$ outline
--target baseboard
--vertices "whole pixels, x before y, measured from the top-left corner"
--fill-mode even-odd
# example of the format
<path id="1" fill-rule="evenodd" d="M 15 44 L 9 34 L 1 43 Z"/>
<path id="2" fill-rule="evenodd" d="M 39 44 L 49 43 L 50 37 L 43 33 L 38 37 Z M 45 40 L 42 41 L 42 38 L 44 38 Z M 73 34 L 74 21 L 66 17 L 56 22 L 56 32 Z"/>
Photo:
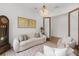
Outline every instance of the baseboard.
<path id="1" fill-rule="evenodd" d="M 50 37 L 57 39 L 61 39 L 61 37 L 53 36 Z"/>

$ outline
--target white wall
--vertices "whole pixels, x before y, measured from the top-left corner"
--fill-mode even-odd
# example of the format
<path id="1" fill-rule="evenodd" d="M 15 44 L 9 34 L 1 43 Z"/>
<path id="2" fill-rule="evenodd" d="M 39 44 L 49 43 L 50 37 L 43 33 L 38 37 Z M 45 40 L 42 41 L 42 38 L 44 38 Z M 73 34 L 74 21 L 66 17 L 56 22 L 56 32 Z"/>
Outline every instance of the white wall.
<path id="1" fill-rule="evenodd" d="M 51 31 L 52 29 L 52 34 L 50 35 L 57 37 L 67 37 L 68 35 L 68 14 L 63 14 L 61 15 L 52 17 L 52 24 L 51 27 L 52 25 Z"/>
<path id="2" fill-rule="evenodd" d="M 42 23 L 42 19 L 32 12 L 28 10 L 29 9 L 22 7 L 24 6 L 20 6 L 17 4 L 0 4 L 0 15 L 6 15 L 9 19 L 10 23 L 9 27 L 10 25 L 9 32 L 9 40 L 11 45 L 12 45 L 14 37 L 18 35 L 30 33 L 31 32 L 32 33 L 40 30 L 39 29 L 42 25 L 43 27 Z M 17 18 L 18 16 L 22 16 L 28 18 L 35 19 L 37 23 L 36 24 L 36 28 L 17 28 Z"/>

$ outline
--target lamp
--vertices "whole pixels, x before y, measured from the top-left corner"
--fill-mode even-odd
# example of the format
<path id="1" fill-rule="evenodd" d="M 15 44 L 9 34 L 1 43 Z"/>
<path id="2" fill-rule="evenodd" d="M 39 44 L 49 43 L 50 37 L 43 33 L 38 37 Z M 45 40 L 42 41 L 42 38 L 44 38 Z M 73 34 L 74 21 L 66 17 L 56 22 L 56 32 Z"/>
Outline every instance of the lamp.
<path id="1" fill-rule="evenodd" d="M 42 17 L 46 17 L 48 15 L 48 11 L 46 6 L 44 5 L 41 7 L 40 14 Z"/>

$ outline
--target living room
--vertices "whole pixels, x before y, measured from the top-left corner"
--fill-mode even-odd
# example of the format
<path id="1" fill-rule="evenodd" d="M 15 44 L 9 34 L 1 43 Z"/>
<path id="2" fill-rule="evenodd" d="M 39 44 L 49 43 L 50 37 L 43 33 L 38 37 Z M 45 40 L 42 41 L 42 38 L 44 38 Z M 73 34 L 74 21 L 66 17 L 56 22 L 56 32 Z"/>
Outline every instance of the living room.
<path id="1" fill-rule="evenodd" d="M 9 38 L 10 49 L 3 53 L 2 56 L 32 56 L 39 55 L 37 56 L 41 55 L 38 53 L 39 51 L 38 49 L 42 50 L 40 49 L 43 48 L 43 45 L 50 45 L 50 46 L 53 45 L 54 39 L 55 37 L 55 41 L 57 39 L 61 39 L 65 38 L 66 39 L 70 39 L 70 37 L 68 38 L 66 37 L 70 36 L 70 33 L 71 35 L 69 28 L 70 30 L 69 23 L 69 19 L 67 18 L 71 17 L 67 15 L 70 15 L 71 11 L 77 8 L 79 11 L 79 4 L 77 3 L 44 3 L 46 4 L 40 3 L 3 3 L 1 4 L 0 2 L 0 15 L 3 15 L 7 17 L 9 21 L 9 27 L 8 25 L 9 30 L 8 28 L 9 31 L 7 35 L 9 35 L 9 36 L 8 40 Z M 31 36 L 32 37 L 32 35 L 36 34 L 36 36 L 39 36 L 38 33 L 41 33 L 41 29 L 41 28 L 47 33 L 43 33 L 41 34 L 44 34 L 45 37 L 41 37 L 46 40 L 43 41 L 43 39 L 39 45 L 38 44 L 40 41 L 39 42 L 37 41 L 34 42 L 34 41 L 29 44 L 26 45 L 28 46 L 26 49 L 24 46 L 24 49 L 18 52 L 16 51 L 20 49 L 15 48 L 16 44 L 15 44 L 17 41 L 15 43 L 14 39 L 15 41 L 16 37 L 23 35 Z M 40 10 L 43 10 L 40 8 L 47 8 L 48 12 L 48 14 L 46 16 L 42 15 L 41 16 Z M 34 20 L 30 22 L 34 23 L 31 25 L 29 25 L 30 23 L 29 19 L 30 20 Z M 49 54 L 48 56 L 56 56 L 58 55 L 53 55 Z M 31 38 L 35 40 L 39 39 L 40 38 Z M 28 47 L 30 46 L 30 44 L 31 44 L 35 46 Z M 74 40 L 77 42 L 79 42 L 78 40 Z M 28 54 L 25 53 L 29 53 L 28 52 L 30 51 L 30 53 Z M 50 20 L 52 21 L 48 21 L 48 19 Z M 21 22 L 23 21 L 23 23 L 19 23 Z M 44 54 L 40 54 L 43 55 L 44 57 Z M 45 47 L 49 48 L 47 46 Z M 76 17 L 78 18 L 77 15 Z M 24 23 L 25 21 L 25 25 Z M 28 40 L 30 40 L 29 38 Z M 33 43 L 37 43 L 35 44 Z M 75 44 L 77 44 L 76 42 Z M 42 44 L 42 48 L 41 46 Z M 45 56 L 47 56 L 46 54 Z M 79 15 L 79 12 L 78 13 Z M 48 23 L 49 22 L 51 23 Z M 32 26 L 33 25 L 35 26 Z M 45 43 L 46 42 L 48 43 Z M 53 43 L 50 43 L 51 42 Z"/>

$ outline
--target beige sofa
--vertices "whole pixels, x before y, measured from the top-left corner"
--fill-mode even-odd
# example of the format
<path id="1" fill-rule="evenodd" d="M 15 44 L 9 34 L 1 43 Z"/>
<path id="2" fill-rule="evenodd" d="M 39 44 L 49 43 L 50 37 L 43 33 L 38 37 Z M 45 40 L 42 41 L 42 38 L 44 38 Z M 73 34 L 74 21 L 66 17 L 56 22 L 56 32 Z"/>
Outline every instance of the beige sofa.
<path id="1" fill-rule="evenodd" d="M 37 37 L 32 37 L 27 40 L 21 41 L 19 43 L 19 41 L 18 37 L 15 38 L 13 42 L 13 48 L 15 52 L 19 52 L 32 47 L 39 44 L 46 42 L 46 36 L 45 35 L 41 35 L 41 37 L 35 38 Z"/>

